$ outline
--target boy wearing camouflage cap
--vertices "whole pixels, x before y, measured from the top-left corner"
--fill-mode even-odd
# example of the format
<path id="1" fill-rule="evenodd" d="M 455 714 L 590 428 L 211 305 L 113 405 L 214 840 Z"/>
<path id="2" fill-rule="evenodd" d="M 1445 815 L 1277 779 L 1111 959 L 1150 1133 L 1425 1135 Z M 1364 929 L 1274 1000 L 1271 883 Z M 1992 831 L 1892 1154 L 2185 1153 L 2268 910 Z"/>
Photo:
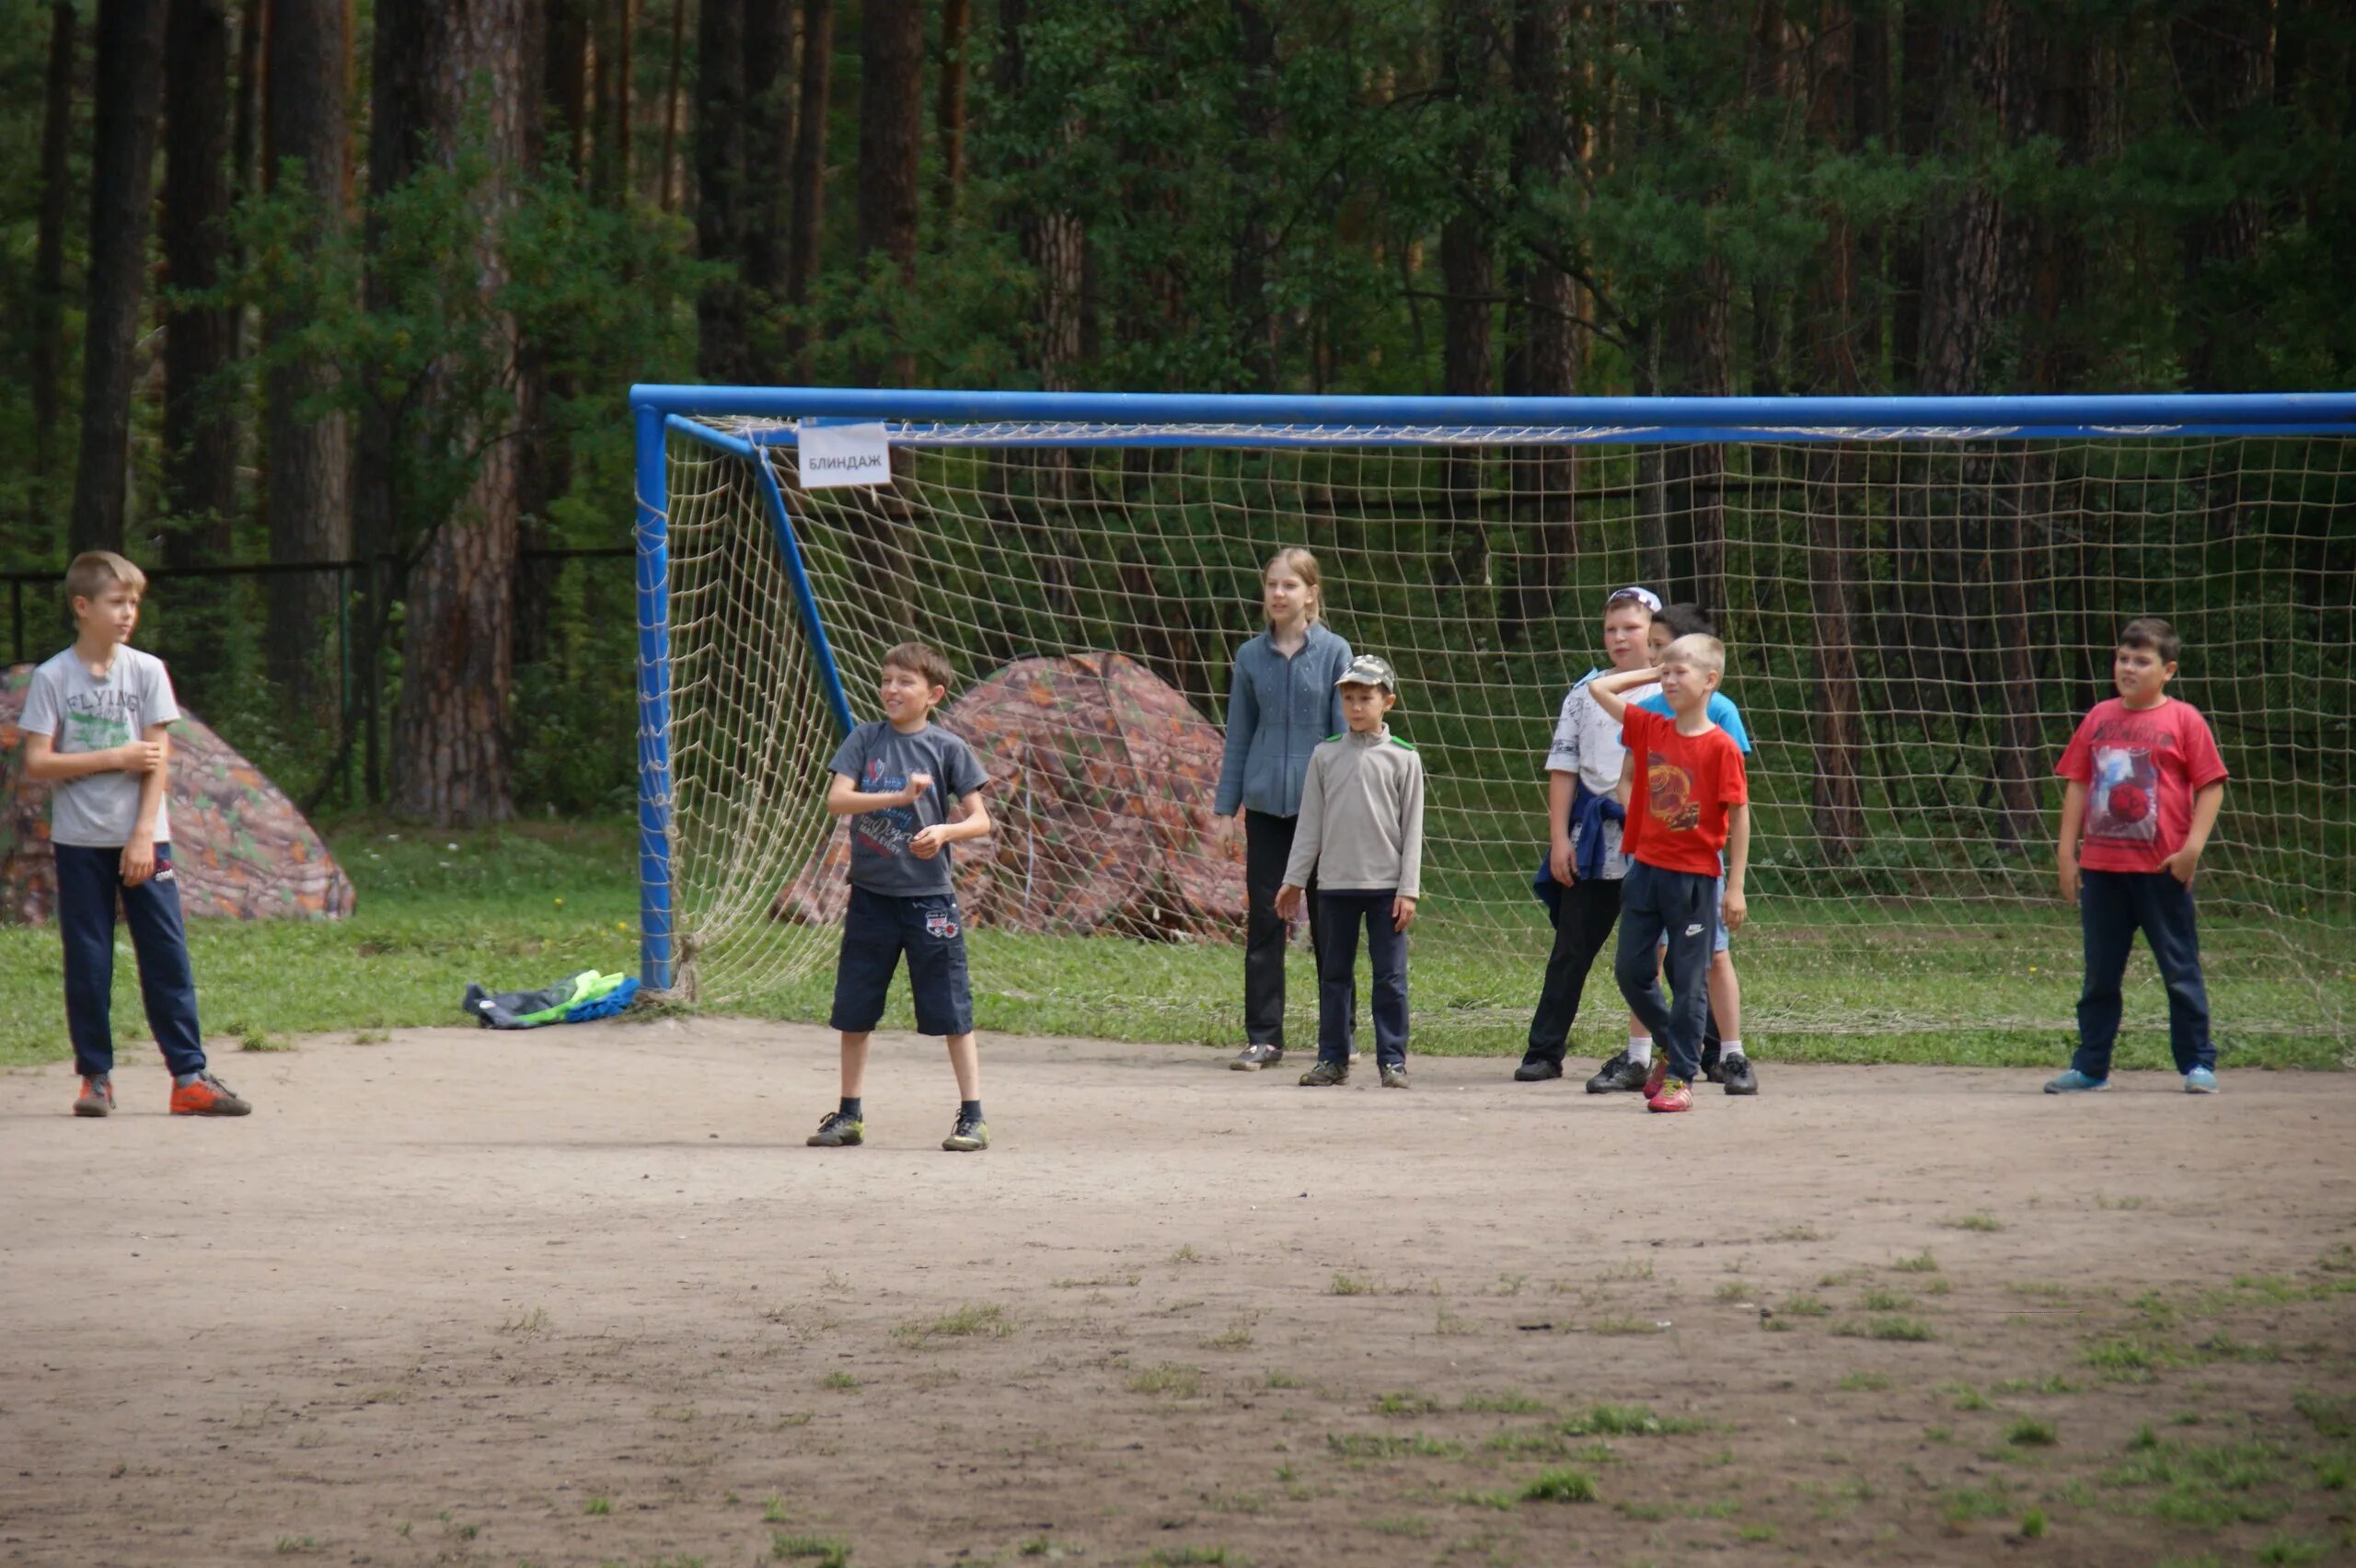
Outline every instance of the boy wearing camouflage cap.
<path id="1" fill-rule="evenodd" d="M 1347 1081 L 1356 1015 L 1355 970 L 1360 924 L 1367 928 L 1372 977 L 1371 1007 L 1381 1086 L 1408 1088 L 1405 1061 L 1407 1032 L 1406 937 L 1419 898 L 1425 773 L 1415 747 L 1391 734 L 1384 718 L 1396 700 L 1396 676 L 1386 660 L 1360 654 L 1336 682 L 1347 729 L 1315 747 L 1310 758 L 1292 850 L 1276 905 L 1288 920 L 1299 910 L 1313 870 L 1318 892 L 1319 1061 L 1299 1080 L 1305 1086 L 1335 1086 Z"/>

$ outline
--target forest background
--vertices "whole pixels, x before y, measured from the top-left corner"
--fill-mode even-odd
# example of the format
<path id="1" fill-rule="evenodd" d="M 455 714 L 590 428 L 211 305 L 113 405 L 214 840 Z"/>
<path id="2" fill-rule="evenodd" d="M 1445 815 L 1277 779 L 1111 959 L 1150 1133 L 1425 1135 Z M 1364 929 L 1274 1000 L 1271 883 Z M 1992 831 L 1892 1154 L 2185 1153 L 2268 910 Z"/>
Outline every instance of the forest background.
<path id="1" fill-rule="evenodd" d="M 2331 0 L 1757 0 L 1703 5 L 1512 0 L 17 0 L 0 33 L 0 545 L 17 658 L 43 657 L 65 639 L 53 576 L 75 549 L 113 547 L 166 573 L 145 639 L 171 659 L 184 701 L 303 800 L 457 825 L 620 810 L 633 791 L 631 609 L 626 551 L 632 520 L 626 387 L 634 381 L 1447 394 L 2103 392 L 2346 388 L 2356 363 L 2355 13 Z M 2322 560 L 2347 521 L 2334 507 L 2307 543 Z"/>

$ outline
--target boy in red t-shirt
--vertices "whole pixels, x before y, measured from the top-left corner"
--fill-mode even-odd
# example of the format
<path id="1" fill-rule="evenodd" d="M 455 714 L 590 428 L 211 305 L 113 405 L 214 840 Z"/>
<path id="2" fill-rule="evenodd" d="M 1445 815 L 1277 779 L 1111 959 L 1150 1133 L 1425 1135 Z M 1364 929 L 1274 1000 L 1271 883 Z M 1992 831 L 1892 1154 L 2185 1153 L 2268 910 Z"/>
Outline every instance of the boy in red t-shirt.
<path id="1" fill-rule="evenodd" d="M 2123 628 L 2113 661 L 2118 698 L 2098 703 L 2081 723 L 2055 768 L 2067 781 L 2059 832 L 2059 890 L 2081 907 L 2085 974 L 2078 1012 L 2080 1041 L 2070 1069 L 2045 1085 L 2048 1094 L 2106 1090 L 2121 1012 L 2120 982 L 2134 934 L 2142 929 L 2168 991 L 2171 1048 L 2188 1093 L 2216 1092 L 2213 1047 L 2189 885 L 2220 810 L 2227 772 L 2204 718 L 2190 704 L 2166 697 L 2165 688 L 2177 673 L 2180 640 L 2169 622 L 2144 617 Z"/>
<path id="2" fill-rule="evenodd" d="M 1662 1113 L 1690 1111 L 1708 1006 L 1705 983 L 1720 907 L 1728 932 L 1738 929 L 1747 917 L 1744 892 L 1750 828 L 1744 758 L 1734 739 L 1707 718 L 1707 705 L 1724 675 L 1724 647 L 1715 637 L 1693 634 L 1669 643 L 1657 668 L 1613 672 L 1588 684 L 1588 690 L 1607 716 L 1621 722 L 1628 756 L 1622 783 L 1627 814 L 1622 848 L 1631 863 L 1624 883 L 1614 974 L 1633 1012 L 1667 1048 L 1646 1095 L 1648 1110 Z M 1627 703 L 1623 692 L 1657 680 L 1673 714 L 1667 718 Z M 1658 976 L 1665 968 L 1675 1000 L 1673 1011 L 1659 989 Z M 1721 848 L 1726 852 L 1723 906 L 1717 896 Z M 1665 942 L 1665 965 L 1656 957 Z"/>

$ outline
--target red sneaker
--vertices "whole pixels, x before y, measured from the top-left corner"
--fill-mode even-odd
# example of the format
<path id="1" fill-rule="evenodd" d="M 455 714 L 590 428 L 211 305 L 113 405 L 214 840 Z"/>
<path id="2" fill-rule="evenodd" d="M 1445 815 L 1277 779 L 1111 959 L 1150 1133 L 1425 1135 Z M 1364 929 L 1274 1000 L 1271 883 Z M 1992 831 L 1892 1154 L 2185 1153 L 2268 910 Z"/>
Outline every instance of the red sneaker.
<path id="1" fill-rule="evenodd" d="M 1647 1097 L 1647 1110 L 1656 1113 L 1678 1113 L 1690 1111 L 1693 1104 L 1692 1087 L 1684 1079 L 1666 1078 L 1656 1094 Z"/>
<path id="2" fill-rule="evenodd" d="M 210 1072 L 206 1070 L 192 1084 L 174 1086 L 170 1099 L 169 1111 L 172 1115 L 239 1116 L 250 1113 L 251 1106 Z"/>
<path id="3" fill-rule="evenodd" d="M 1648 1102 L 1660 1092 L 1668 1072 L 1667 1055 L 1665 1051 L 1657 1045 L 1642 1091 L 1645 1098 Z"/>
<path id="4" fill-rule="evenodd" d="M 105 1117 L 114 1109 L 114 1096 L 110 1077 L 102 1076 L 95 1078 L 81 1078 L 81 1090 L 73 1108 L 74 1114 L 82 1117 Z"/>

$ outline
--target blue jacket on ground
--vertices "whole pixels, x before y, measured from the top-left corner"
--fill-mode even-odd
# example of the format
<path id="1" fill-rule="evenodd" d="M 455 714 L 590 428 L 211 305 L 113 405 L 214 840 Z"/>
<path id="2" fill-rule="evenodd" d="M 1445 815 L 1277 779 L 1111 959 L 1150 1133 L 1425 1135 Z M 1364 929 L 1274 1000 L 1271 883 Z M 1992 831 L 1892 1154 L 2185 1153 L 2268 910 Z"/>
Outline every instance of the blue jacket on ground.
<path id="1" fill-rule="evenodd" d="M 1347 640 L 1313 620 L 1302 648 L 1289 659 L 1278 653 L 1265 630 L 1246 642 L 1236 653 L 1229 704 L 1223 760 L 1213 809 L 1218 816 L 1230 816 L 1240 808 L 1278 816 L 1298 816 L 1310 755 L 1319 744 L 1346 728 L 1336 686 L 1354 657 Z"/>

